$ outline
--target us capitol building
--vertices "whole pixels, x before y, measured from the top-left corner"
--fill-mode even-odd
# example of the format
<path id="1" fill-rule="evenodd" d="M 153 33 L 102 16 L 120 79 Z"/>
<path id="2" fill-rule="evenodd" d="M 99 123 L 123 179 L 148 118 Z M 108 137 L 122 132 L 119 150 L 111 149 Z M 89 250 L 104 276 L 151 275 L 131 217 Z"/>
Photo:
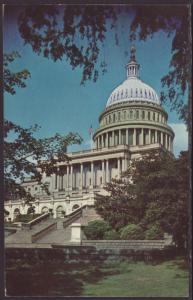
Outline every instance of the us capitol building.
<path id="1" fill-rule="evenodd" d="M 103 188 L 106 183 L 110 182 L 112 178 L 120 178 L 122 172 L 126 170 L 130 160 L 141 156 L 142 152 L 154 149 L 162 149 L 173 153 L 173 147 L 174 133 L 170 126 L 167 125 L 168 114 L 160 104 L 159 98 L 154 89 L 142 81 L 139 76 L 139 65 L 136 60 L 134 47 L 132 46 L 130 60 L 126 67 L 126 80 L 112 91 L 107 101 L 106 107 L 99 117 L 99 127 L 95 132 L 93 136 L 94 149 L 70 153 L 68 155 L 70 159 L 69 162 L 58 163 L 54 173 L 49 178 L 44 175 L 42 181 L 48 185 L 50 195 L 46 194 L 36 180 L 26 179 L 22 184 L 26 190 L 32 194 L 36 199 L 33 204 L 36 213 L 48 212 L 51 208 L 55 217 L 61 217 L 68 214 L 86 204 L 93 205 L 95 200 L 97 200 L 97 194 L 105 192 Z M 5 202 L 5 208 L 9 213 L 9 218 L 14 219 L 17 214 L 26 214 L 28 207 L 23 200 L 12 200 Z"/>

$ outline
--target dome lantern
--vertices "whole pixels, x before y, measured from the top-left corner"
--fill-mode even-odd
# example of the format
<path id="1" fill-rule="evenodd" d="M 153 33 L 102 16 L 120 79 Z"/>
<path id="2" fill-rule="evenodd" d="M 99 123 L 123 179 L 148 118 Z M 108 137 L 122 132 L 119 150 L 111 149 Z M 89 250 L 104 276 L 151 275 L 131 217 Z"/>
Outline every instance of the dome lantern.
<path id="1" fill-rule="evenodd" d="M 139 71 L 140 65 L 137 63 L 135 55 L 136 51 L 136 49 L 133 45 L 131 48 L 130 54 L 131 52 L 130 56 L 130 60 L 128 64 L 126 65 L 127 73 L 127 78 L 138 78 L 139 76 Z"/>

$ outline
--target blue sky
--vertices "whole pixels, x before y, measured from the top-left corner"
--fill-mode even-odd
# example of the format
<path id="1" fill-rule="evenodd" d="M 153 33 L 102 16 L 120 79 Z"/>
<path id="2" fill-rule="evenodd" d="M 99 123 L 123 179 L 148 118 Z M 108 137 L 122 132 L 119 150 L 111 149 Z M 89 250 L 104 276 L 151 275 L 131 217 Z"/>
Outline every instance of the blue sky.
<path id="1" fill-rule="evenodd" d="M 107 73 L 101 75 L 96 83 L 90 81 L 86 82 L 85 87 L 80 85 L 82 70 L 79 68 L 72 70 L 71 66 L 65 60 L 54 62 L 34 53 L 29 45 L 25 45 L 18 32 L 16 15 L 12 13 L 7 14 L 5 10 L 4 25 L 4 52 L 9 53 L 16 50 L 20 53 L 21 58 L 15 60 L 12 66 L 12 71 L 18 71 L 22 69 L 28 69 L 32 75 L 27 81 L 27 87 L 23 89 L 17 89 L 15 95 L 10 95 L 6 93 L 4 99 L 4 114 L 6 118 L 19 124 L 24 127 L 28 127 L 36 123 L 42 126 L 38 133 L 39 137 L 51 136 L 57 132 L 64 135 L 70 132 L 77 132 L 83 137 L 84 141 L 81 146 L 73 146 L 68 150 L 75 150 L 84 149 L 89 147 L 89 128 L 92 123 L 93 130 L 98 127 L 98 117 L 105 107 L 108 97 L 112 90 L 126 78 L 125 66 L 129 59 L 129 53 L 126 57 L 125 51 L 129 51 L 131 45 L 128 38 L 129 34 L 128 23 L 129 16 L 123 15 L 119 20 L 118 32 L 120 44 L 116 46 L 111 32 L 107 32 L 107 38 L 104 47 L 101 52 L 107 63 Z M 168 73 L 169 64 L 171 52 L 171 45 L 172 37 L 168 38 L 163 32 L 160 32 L 152 38 L 144 42 L 136 42 L 135 45 L 137 49 L 137 59 L 141 66 L 140 71 L 140 76 L 142 80 L 153 87 L 159 95 L 161 90 L 161 80 L 162 76 Z M 168 122 L 173 128 L 176 134 L 174 146 L 174 151 L 176 155 L 182 150 L 187 149 L 187 133 L 185 127 L 179 120 L 175 112 L 170 112 L 169 108 L 165 106 L 165 108 L 169 114 L 169 118 Z M 125 29 L 120 29 L 123 23 Z"/>

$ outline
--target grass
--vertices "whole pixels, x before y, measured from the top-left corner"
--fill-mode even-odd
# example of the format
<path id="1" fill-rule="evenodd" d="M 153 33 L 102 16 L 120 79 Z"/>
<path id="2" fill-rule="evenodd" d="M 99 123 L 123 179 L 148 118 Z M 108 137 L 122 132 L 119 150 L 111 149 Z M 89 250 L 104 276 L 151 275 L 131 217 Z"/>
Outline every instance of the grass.
<path id="1" fill-rule="evenodd" d="M 141 297 L 188 297 L 188 270 L 187 266 L 182 258 L 153 264 L 142 262 L 130 262 L 126 261 L 120 262 L 112 262 L 106 263 L 102 262 L 76 263 L 72 264 L 64 263 L 59 259 L 51 262 L 45 262 L 37 263 L 33 258 L 30 262 L 22 261 L 8 262 L 6 268 L 6 284 L 8 296 L 90 296 Z"/>
<path id="2" fill-rule="evenodd" d="M 183 260 L 176 260 L 160 263 L 156 265 L 145 264 L 144 262 L 139 262 L 135 263 L 127 262 L 116 263 L 112 265 L 107 265 L 101 270 L 107 274 L 107 275 L 96 283 L 84 283 L 83 295 L 88 296 L 112 296 L 119 297 L 117 296 L 136 297 L 187 297 L 189 293 L 188 290 L 188 270 L 183 268 Z"/>

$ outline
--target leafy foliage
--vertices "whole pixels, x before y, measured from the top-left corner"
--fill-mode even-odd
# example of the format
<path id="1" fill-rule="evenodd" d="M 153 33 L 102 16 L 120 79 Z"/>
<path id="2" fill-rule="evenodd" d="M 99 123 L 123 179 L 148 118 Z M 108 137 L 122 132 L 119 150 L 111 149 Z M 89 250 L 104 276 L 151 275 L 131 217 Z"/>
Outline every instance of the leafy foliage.
<path id="1" fill-rule="evenodd" d="M 189 94 L 191 89 L 190 85 L 191 83 L 191 67 L 190 63 L 191 51 L 191 45 L 190 34 L 191 22 L 190 7 L 186 5 L 177 6 L 173 5 L 171 6 L 156 5 L 152 6 L 138 6 L 136 9 L 136 14 L 134 19 L 131 24 L 130 37 L 131 41 L 134 41 L 137 37 L 141 40 L 145 41 L 148 37 L 152 38 L 154 34 L 161 30 L 167 34 L 168 36 L 173 35 L 171 54 L 170 69 L 168 74 L 161 78 L 162 86 L 166 88 L 161 94 L 161 99 L 163 103 L 168 102 L 171 106 L 171 110 L 176 110 L 181 118 L 187 123 L 189 116 L 187 101 L 184 102 L 185 94 L 189 88 Z"/>
<path id="2" fill-rule="evenodd" d="M 110 230 L 109 230 L 105 232 L 103 237 L 105 241 L 106 240 L 118 240 L 120 239 L 120 235 L 119 234 L 116 230 L 112 229 Z"/>
<path id="3" fill-rule="evenodd" d="M 53 59 L 55 61 L 64 57 L 68 60 L 73 68 L 79 67 L 83 68 L 81 84 L 90 79 L 96 81 L 99 75 L 101 69 L 103 74 L 107 68 L 107 62 L 101 58 L 107 30 L 114 31 L 115 44 L 119 45 L 119 37 L 117 31 L 117 22 L 118 18 L 123 12 L 133 16 L 131 24 L 127 22 L 130 27 L 130 41 L 132 42 L 137 38 L 144 41 L 158 32 L 163 31 L 169 36 L 173 36 L 171 55 L 170 68 L 169 73 L 162 77 L 162 84 L 165 89 L 161 95 L 161 101 L 171 103 L 171 109 L 177 111 L 181 119 L 187 121 L 189 117 L 187 101 L 184 101 L 186 91 L 190 88 L 191 72 L 190 59 L 191 55 L 190 40 L 190 27 L 191 19 L 189 6 L 185 5 L 180 6 L 176 5 L 167 6 L 163 5 L 134 5 L 130 6 L 80 5 L 55 6 L 53 5 L 41 5 L 37 6 L 27 6 L 21 13 L 18 20 L 19 29 L 21 36 L 25 42 L 31 45 L 33 50 L 38 54 L 42 53 L 45 57 Z"/>
<path id="4" fill-rule="evenodd" d="M 62 136 L 56 133 L 53 137 L 41 139 L 34 138 L 34 134 L 38 128 L 37 124 L 30 128 L 26 129 L 9 121 L 5 120 L 4 125 L 4 157 L 5 191 L 5 198 L 13 197 L 26 198 L 28 201 L 34 199 L 31 195 L 25 191 L 23 187 L 20 184 L 24 179 L 28 175 L 40 182 L 41 182 L 43 171 L 49 176 L 56 170 L 56 163 L 67 160 L 68 158 L 66 151 L 68 145 L 77 143 L 81 143 L 82 139 L 78 134 L 70 133 L 66 136 Z"/>
<path id="5" fill-rule="evenodd" d="M 3 59 L 3 71 L 4 87 L 4 91 L 9 93 L 13 95 L 14 94 L 16 93 L 15 89 L 15 85 L 16 86 L 20 88 L 25 88 L 26 86 L 25 80 L 30 77 L 30 72 L 26 69 L 23 70 L 18 72 L 11 72 L 10 68 L 9 67 L 10 63 L 12 63 L 16 58 L 20 58 L 21 57 L 19 53 L 16 51 L 9 54 L 4 54 Z"/>
<path id="6" fill-rule="evenodd" d="M 164 235 L 163 231 L 161 229 L 158 225 L 155 224 L 153 225 L 148 229 L 146 230 L 145 234 L 145 238 L 148 239 L 152 240 L 159 239 L 163 239 Z"/>
<path id="7" fill-rule="evenodd" d="M 139 240 L 144 239 L 144 234 L 143 230 L 139 225 L 133 224 L 129 224 L 127 225 L 120 230 L 120 235 L 121 239 L 130 240 Z"/>
<path id="8" fill-rule="evenodd" d="M 113 228 L 118 229 L 128 224 L 140 225 L 145 230 L 155 225 L 165 232 L 172 234 L 175 244 L 180 247 L 184 245 L 188 235 L 188 204 L 190 187 L 189 186 L 188 152 L 181 152 L 180 157 L 176 159 L 167 153 L 163 152 L 153 152 L 155 151 L 144 154 L 143 159 L 131 161 L 130 167 L 122 180 L 114 180 L 111 184 L 107 184 L 106 189 L 109 194 L 108 196 L 100 196 L 99 200 L 95 203 L 96 210 Z"/>
<path id="9" fill-rule="evenodd" d="M 80 5 L 72 6 L 71 5 L 63 6 L 61 11 L 61 6 L 47 5 L 40 5 L 38 6 L 28 6 L 20 15 L 18 21 L 20 33 L 25 42 L 31 44 L 33 51 L 39 53 L 37 54 L 43 53 L 44 57 L 50 58 L 55 61 L 60 60 L 64 57 L 69 59 L 72 68 L 83 67 L 82 79 L 82 83 L 89 79 L 97 80 L 99 71 L 96 65 L 99 57 L 100 47 L 103 44 L 107 27 L 106 23 L 107 19 L 112 19 L 112 28 L 116 17 L 113 7 L 105 6 L 101 7 L 97 5 L 92 5 L 84 6 Z M 103 73 L 105 72 L 106 64 L 103 60 L 99 63 Z"/>
<path id="10" fill-rule="evenodd" d="M 111 229 L 108 223 L 108 222 L 101 220 L 93 220 L 95 221 L 90 221 L 86 227 L 84 229 L 85 237 L 86 235 L 87 239 L 94 240 L 103 239 L 105 232 Z"/>

